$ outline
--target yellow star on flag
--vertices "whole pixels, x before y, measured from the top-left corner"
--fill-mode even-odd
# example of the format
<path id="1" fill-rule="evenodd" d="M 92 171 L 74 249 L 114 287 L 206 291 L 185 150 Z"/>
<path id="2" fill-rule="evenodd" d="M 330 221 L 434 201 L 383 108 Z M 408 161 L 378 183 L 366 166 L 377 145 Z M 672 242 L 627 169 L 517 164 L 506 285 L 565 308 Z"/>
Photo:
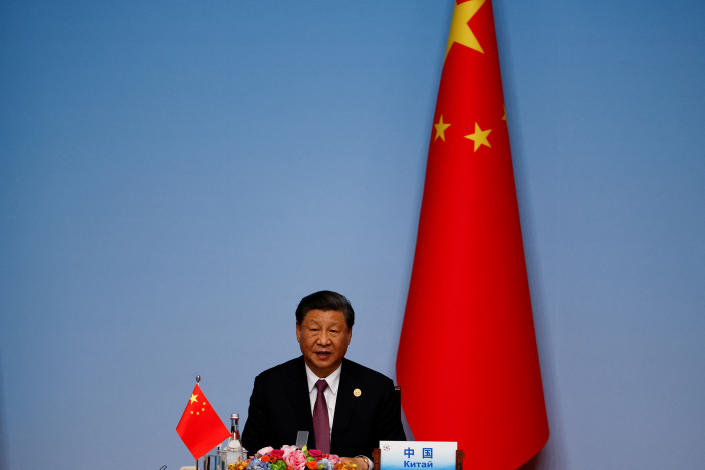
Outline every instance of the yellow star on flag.
<path id="1" fill-rule="evenodd" d="M 198 395 L 196 394 L 192 394 L 190 398 L 190 403 L 194 403 L 198 401 L 197 400 Z"/>
<path id="2" fill-rule="evenodd" d="M 492 130 L 490 129 L 482 130 L 476 121 L 475 126 L 475 133 L 464 136 L 464 137 L 474 142 L 474 151 L 477 151 L 480 146 L 484 145 L 491 148 L 490 144 L 487 137 Z"/>
<path id="3" fill-rule="evenodd" d="M 451 125 L 448 123 L 444 123 L 443 120 L 443 116 L 441 115 L 439 119 L 439 122 L 434 124 L 435 130 L 436 130 L 436 134 L 434 140 L 434 141 L 440 137 L 442 141 L 445 141 L 445 136 L 444 134 L 445 130 Z"/>
<path id="4" fill-rule="evenodd" d="M 446 53 L 445 58 L 454 42 L 475 50 L 481 53 L 484 53 L 483 49 L 468 24 L 470 20 L 485 2 L 485 0 L 469 0 L 454 7 Z"/>

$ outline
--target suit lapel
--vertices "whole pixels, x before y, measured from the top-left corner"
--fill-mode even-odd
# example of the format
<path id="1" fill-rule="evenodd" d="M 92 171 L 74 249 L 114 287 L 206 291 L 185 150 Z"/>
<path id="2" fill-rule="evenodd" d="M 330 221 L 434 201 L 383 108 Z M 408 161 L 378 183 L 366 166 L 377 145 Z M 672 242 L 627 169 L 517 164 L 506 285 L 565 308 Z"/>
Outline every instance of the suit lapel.
<path id="1" fill-rule="evenodd" d="M 349 367 L 346 367 L 346 361 L 344 358 L 342 366 L 336 401 L 333 426 L 331 436 L 331 448 L 337 440 L 342 437 L 343 430 L 350 429 L 349 423 L 354 413 L 355 397 L 353 393 L 355 386 L 356 388 L 355 378 L 352 374 Z"/>
<path id="2" fill-rule="evenodd" d="M 297 431 L 305 430 L 309 431 L 309 445 L 313 440 L 313 425 L 308 387 L 303 356 L 295 364 L 291 371 L 291 380 L 290 384 L 291 388 L 287 392 L 287 385 L 282 383 L 282 393 L 287 396 L 293 410 L 295 410 L 295 415 Z"/>

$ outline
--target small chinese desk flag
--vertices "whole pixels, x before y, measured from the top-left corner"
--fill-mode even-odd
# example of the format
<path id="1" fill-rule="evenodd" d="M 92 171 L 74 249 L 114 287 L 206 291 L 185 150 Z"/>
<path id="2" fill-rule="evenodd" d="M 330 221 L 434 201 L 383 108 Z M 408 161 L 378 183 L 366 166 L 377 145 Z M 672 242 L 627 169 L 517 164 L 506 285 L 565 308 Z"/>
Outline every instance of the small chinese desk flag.
<path id="1" fill-rule="evenodd" d="M 176 428 L 178 434 L 195 459 L 197 460 L 218 444 L 227 438 L 230 434 L 228 430 L 218 416 L 197 383 L 195 386 L 180 420 Z"/>

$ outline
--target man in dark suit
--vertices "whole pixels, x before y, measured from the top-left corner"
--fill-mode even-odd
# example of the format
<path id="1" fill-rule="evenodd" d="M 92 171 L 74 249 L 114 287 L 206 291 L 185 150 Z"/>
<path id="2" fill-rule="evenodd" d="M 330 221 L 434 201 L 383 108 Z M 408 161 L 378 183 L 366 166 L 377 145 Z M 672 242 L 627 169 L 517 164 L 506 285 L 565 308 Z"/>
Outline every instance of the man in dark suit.
<path id="1" fill-rule="evenodd" d="M 302 356 L 266 370 L 256 377 L 249 407 L 248 418 L 243 431 L 243 446 L 253 453 L 265 446 L 279 447 L 294 443 L 298 431 L 309 431 L 308 447 L 347 457 L 362 470 L 372 470 L 371 453 L 381 440 L 406 440 L 401 422 L 399 401 L 390 378 L 343 357 L 351 340 L 354 321 L 354 311 L 348 300 L 342 295 L 329 291 L 320 291 L 303 298 L 296 311 L 296 332 Z"/>

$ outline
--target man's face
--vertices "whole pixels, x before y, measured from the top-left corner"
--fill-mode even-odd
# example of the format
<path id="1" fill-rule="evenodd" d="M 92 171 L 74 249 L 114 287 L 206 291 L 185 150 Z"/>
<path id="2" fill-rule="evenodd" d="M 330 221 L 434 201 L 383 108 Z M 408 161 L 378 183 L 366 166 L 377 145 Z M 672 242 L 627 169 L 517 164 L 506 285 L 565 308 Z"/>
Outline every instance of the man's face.
<path id="1" fill-rule="evenodd" d="M 318 377 L 325 378 L 339 366 L 346 352 L 352 336 L 352 329 L 347 326 L 343 313 L 335 310 L 314 310 L 307 311 L 301 323 L 296 325 L 296 332 L 301 351 L 308 366 Z"/>

